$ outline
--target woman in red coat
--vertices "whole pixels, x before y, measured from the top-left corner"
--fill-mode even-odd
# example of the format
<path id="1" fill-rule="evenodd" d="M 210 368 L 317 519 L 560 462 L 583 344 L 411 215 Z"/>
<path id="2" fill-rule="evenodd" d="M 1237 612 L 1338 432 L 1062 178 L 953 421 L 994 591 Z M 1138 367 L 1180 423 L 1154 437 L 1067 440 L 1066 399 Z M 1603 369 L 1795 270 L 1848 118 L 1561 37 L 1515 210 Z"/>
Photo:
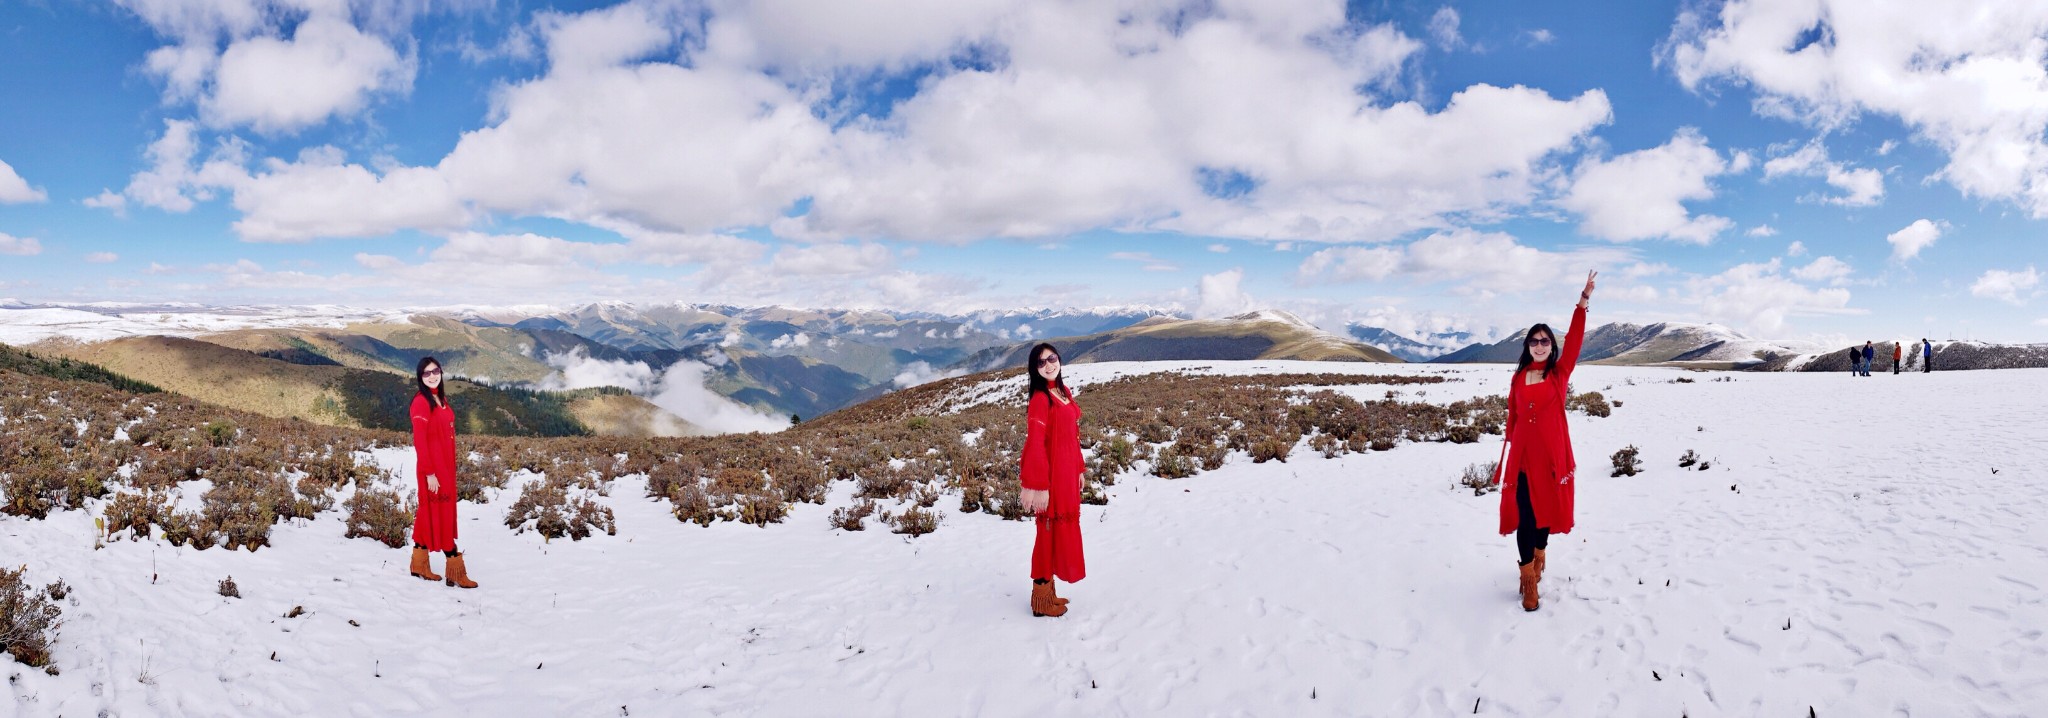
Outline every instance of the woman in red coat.
<path id="1" fill-rule="evenodd" d="M 1596 272 L 1589 273 L 1563 346 L 1558 348 L 1555 333 L 1545 324 L 1537 323 L 1526 333 L 1524 345 L 1508 394 L 1508 417 L 1504 432 L 1506 441 L 1499 479 L 1507 481 L 1501 492 L 1500 534 L 1516 533 L 1519 558 L 1519 586 L 1524 610 L 1535 611 L 1539 606 L 1538 584 L 1544 567 L 1548 536 L 1570 532 L 1574 524 L 1574 460 L 1565 414 L 1570 376 L 1578 359 L 1585 328 L 1587 305 L 1595 285 Z"/>
<path id="2" fill-rule="evenodd" d="M 1079 521 L 1083 461 L 1077 429 L 1082 413 L 1062 379 L 1060 355 L 1050 344 L 1040 343 L 1029 352 L 1029 399 L 1027 435 L 1021 458 L 1021 506 L 1036 517 L 1036 536 L 1030 573 L 1034 583 L 1030 602 L 1033 615 L 1057 617 L 1066 614 L 1067 599 L 1057 597 L 1052 580 L 1056 578 L 1072 583 L 1082 580 L 1086 575 Z"/>
<path id="3" fill-rule="evenodd" d="M 441 367 L 433 357 L 423 357 L 416 367 L 416 395 L 409 409 L 417 460 L 418 503 L 413 533 L 414 545 L 409 573 L 427 580 L 444 580 L 430 571 L 430 551 L 440 551 L 446 554 L 446 585 L 474 588 L 478 585 L 467 577 L 463 556 L 456 547 L 457 528 L 455 507 L 457 498 L 456 475 L 455 415 L 446 400 Z"/>

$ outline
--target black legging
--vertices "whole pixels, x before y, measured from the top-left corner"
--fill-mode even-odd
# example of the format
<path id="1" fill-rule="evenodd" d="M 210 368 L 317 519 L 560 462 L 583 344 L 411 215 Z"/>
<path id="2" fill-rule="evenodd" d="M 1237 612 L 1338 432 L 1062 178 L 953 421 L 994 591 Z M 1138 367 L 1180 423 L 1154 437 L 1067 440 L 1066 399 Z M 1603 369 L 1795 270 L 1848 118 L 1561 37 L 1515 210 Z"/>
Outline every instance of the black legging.
<path id="1" fill-rule="evenodd" d="M 1550 529 L 1536 527 L 1536 520 L 1527 487 L 1527 473 L 1520 473 L 1517 480 L 1516 499 L 1519 515 L 1516 537 L 1520 564 L 1530 564 L 1533 560 L 1535 551 L 1541 549 L 1547 550 L 1547 546 Z"/>
<path id="2" fill-rule="evenodd" d="M 454 548 L 452 548 L 443 552 L 446 557 L 453 557 L 459 554 L 459 551 Z M 420 544 L 415 543 L 414 547 L 421 550 L 426 550 L 426 547 Z"/>

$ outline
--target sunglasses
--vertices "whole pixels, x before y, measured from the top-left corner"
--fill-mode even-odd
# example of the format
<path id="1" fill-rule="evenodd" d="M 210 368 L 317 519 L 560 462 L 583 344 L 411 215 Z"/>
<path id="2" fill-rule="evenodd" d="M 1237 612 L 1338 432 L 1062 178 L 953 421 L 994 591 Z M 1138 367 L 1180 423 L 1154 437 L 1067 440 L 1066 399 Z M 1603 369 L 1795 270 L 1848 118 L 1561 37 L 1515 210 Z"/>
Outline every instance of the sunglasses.
<path id="1" fill-rule="evenodd" d="M 442 375 L 442 371 L 439 369 L 433 369 L 422 372 L 422 376 L 438 376 Z"/>
<path id="2" fill-rule="evenodd" d="M 1550 338 L 1544 337 L 1533 337 L 1525 341 L 1526 346 L 1550 346 L 1554 343 Z"/>

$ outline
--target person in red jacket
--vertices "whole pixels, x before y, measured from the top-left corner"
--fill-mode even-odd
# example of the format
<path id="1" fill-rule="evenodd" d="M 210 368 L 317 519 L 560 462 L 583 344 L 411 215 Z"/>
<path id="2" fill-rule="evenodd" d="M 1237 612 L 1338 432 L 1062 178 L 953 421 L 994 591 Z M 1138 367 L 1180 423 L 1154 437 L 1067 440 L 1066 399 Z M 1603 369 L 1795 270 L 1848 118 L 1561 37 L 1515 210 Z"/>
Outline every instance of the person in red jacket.
<path id="1" fill-rule="evenodd" d="M 1057 596 L 1052 579 L 1078 583 L 1086 574 L 1079 520 L 1083 463 L 1077 427 L 1082 413 L 1063 381 L 1060 355 L 1050 344 L 1040 343 L 1029 352 L 1027 434 L 1020 461 L 1021 504 L 1025 511 L 1036 515 L 1036 536 L 1031 565 L 1033 584 L 1030 604 L 1034 616 L 1057 617 L 1066 614 L 1068 600 Z"/>
<path id="2" fill-rule="evenodd" d="M 432 357 L 423 357 L 416 367 L 416 394 L 409 409 L 417 461 L 416 477 L 419 497 L 413 532 L 414 545 L 410 568 L 410 574 L 430 581 L 444 579 L 430 571 L 430 551 L 440 551 L 446 554 L 446 585 L 473 589 L 479 585 L 468 578 L 464 559 L 454 543 L 457 537 L 455 416 L 446 399 L 441 365 Z"/>
<path id="3" fill-rule="evenodd" d="M 1553 533 L 1564 534 L 1573 529 L 1575 465 L 1565 414 L 1570 376 L 1578 359 L 1585 327 L 1587 307 L 1597 272 L 1590 272 L 1562 347 L 1557 347 L 1557 338 L 1547 324 L 1537 323 L 1526 333 L 1523 349 L 1509 389 L 1504 455 L 1497 481 L 1507 481 L 1501 493 L 1499 533 L 1516 533 L 1519 559 L 1519 587 L 1524 611 L 1536 611 L 1540 603 L 1538 588 L 1545 561 L 1548 537 Z"/>

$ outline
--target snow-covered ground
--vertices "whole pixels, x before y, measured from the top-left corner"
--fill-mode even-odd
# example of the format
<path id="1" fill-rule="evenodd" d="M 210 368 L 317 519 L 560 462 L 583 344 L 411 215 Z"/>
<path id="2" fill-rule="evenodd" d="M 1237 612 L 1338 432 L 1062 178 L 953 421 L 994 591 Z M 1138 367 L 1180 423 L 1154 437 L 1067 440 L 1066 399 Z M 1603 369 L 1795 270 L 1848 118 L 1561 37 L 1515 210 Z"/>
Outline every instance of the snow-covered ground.
<path id="1" fill-rule="evenodd" d="M 402 322 L 410 313 L 406 311 L 366 309 L 327 305 L 294 306 L 220 307 L 190 304 L 136 304 L 100 303 L 69 305 L 26 304 L 9 300 L 0 300 L 0 342 L 19 346 L 57 337 L 86 341 L 99 341 L 145 335 L 189 336 L 251 328 L 343 327 L 357 322 Z"/>
<path id="2" fill-rule="evenodd" d="M 1543 611 L 1524 614 L 1516 603 L 1512 541 L 1494 534 L 1498 498 L 1452 489 L 1461 468 L 1495 458 L 1499 443 L 1414 445 L 1327 461 L 1302 448 L 1287 463 L 1231 464 L 1178 482 L 1129 474 L 1102 507 L 1083 507 L 1090 577 L 1061 591 L 1074 602 L 1064 619 L 1031 618 L 1026 605 L 1031 525 L 947 511 L 941 531 L 921 538 L 828 529 L 826 512 L 851 500 L 842 484 L 828 506 L 800 506 L 783 526 L 682 525 L 626 478 L 611 493 L 620 533 L 574 543 L 513 534 L 499 522 L 511 496 L 463 509 L 463 542 L 480 589 L 465 591 L 406 577 L 405 552 L 342 536 L 339 514 L 273 532 L 274 547 L 251 554 L 122 541 L 94 551 L 90 514 L 68 511 L 41 523 L 0 516 L 0 565 L 26 565 L 37 584 L 60 576 L 75 587 L 55 653 L 58 677 L 4 662 L 16 715 L 670 716 L 1179 715 L 1808 716 L 2048 716 L 2048 482 L 2043 482 L 2048 369 L 1853 377 L 1835 374 L 1714 374 L 1599 366 L 1582 368 L 1577 384 L 1623 402 L 1610 418 L 1571 418 L 1581 468 L 1578 531 L 1552 540 Z M 1403 367 L 1308 364 L 1311 369 L 1448 372 L 1466 381 L 1397 389 L 1439 401 L 1501 390 L 1502 367 Z M 1610 479 L 1607 455 L 1629 443 L 1641 447 L 1646 473 Z M 1160 367 L 1096 363 L 1072 368 L 1081 379 Z M 1712 462 L 1705 473 L 1675 467 L 1687 448 Z M 232 573 L 245 598 L 218 597 L 215 582 Z M 1190 362 L 1219 371 L 1249 371 L 1246 364 Z M 379 459 L 403 469 L 407 452 L 393 449 Z"/>

